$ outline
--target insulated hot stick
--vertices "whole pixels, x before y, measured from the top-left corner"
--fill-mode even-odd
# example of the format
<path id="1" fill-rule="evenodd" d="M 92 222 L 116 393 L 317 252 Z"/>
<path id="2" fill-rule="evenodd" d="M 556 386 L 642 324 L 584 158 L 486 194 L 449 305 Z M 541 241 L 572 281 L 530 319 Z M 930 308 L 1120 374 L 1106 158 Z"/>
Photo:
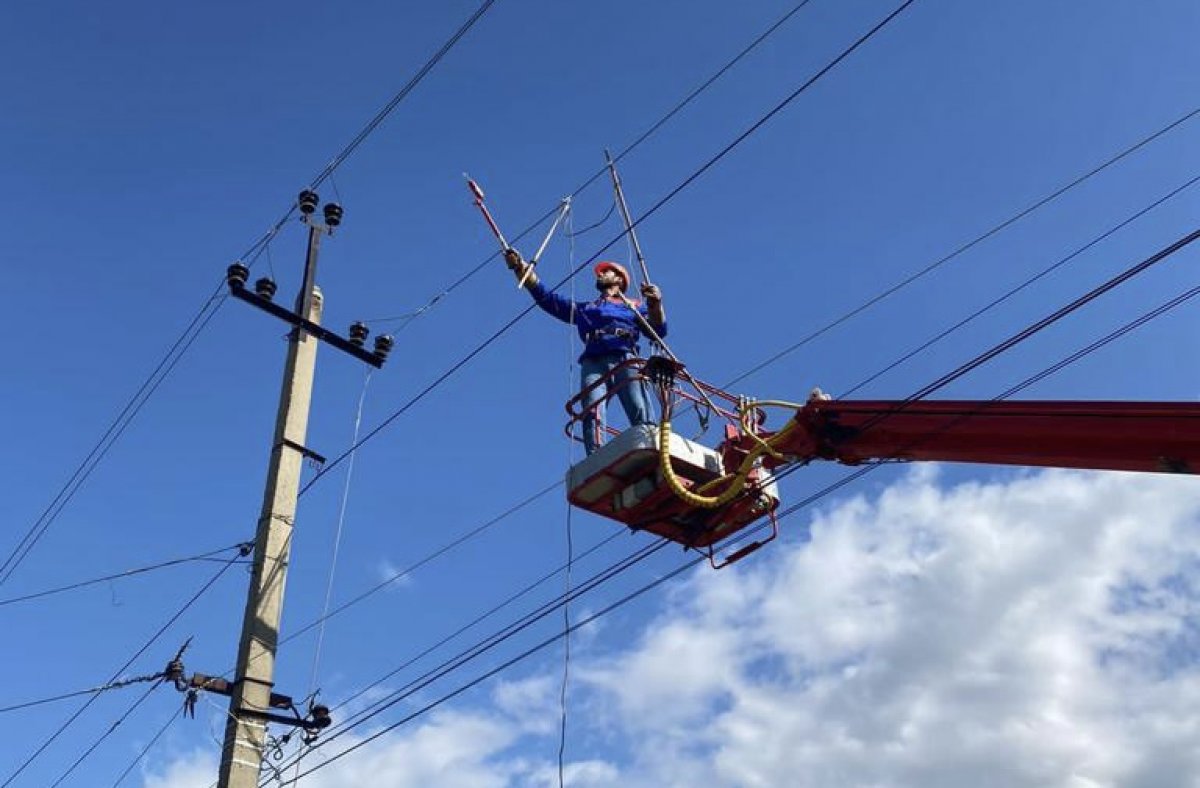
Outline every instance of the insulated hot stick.
<path id="1" fill-rule="evenodd" d="M 632 218 L 625 199 L 622 187 L 615 163 L 607 149 L 605 149 L 605 156 L 612 180 L 615 194 L 624 222 L 638 261 L 644 282 L 650 282 L 647 265 L 634 229 Z"/>
<path id="2" fill-rule="evenodd" d="M 518 289 L 523 287 L 557 229 L 560 223 L 569 211 L 571 206 L 571 197 L 567 196 L 562 199 L 556 218 L 550 227 L 547 233 L 532 259 L 529 261 L 529 265 L 518 283 Z"/>
<path id="3" fill-rule="evenodd" d="M 467 184 L 474 197 L 474 203 L 479 209 L 494 235 L 500 244 L 502 252 L 506 252 L 511 248 L 487 207 L 484 201 L 484 193 L 477 183 L 464 174 L 464 176 L 467 180 Z"/>

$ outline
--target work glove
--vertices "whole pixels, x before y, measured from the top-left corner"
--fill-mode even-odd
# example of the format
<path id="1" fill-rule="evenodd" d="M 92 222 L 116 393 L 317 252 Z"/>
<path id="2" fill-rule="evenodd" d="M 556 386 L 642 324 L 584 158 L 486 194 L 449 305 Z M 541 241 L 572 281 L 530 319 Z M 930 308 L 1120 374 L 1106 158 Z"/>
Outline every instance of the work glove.
<path id="1" fill-rule="evenodd" d="M 660 289 L 656 286 L 647 282 L 642 284 L 640 288 L 641 294 L 648 303 L 654 303 L 661 302 L 662 298 Z"/>
<path id="2" fill-rule="evenodd" d="M 513 248 L 509 248 L 504 253 L 506 265 L 512 270 L 518 282 L 524 281 L 525 288 L 532 288 L 538 281 L 536 273 L 530 272 L 526 277 L 526 271 L 531 268 L 531 264 L 523 260 L 519 252 Z"/>

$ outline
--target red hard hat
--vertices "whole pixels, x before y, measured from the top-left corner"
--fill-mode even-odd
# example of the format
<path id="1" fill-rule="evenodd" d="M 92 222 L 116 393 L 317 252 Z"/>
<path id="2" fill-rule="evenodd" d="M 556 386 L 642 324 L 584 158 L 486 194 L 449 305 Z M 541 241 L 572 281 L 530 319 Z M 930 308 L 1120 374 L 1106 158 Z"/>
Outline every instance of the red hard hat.
<path id="1" fill-rule="evenodd" d="M 621 265 L 615 262 L 609 261 L 600 261 L 594 267 L 594 273 L 598 276 L 608 269 L 620 275 L 623 281 L 622 287 L 622 291 L 627 291 L 630 283 L 630 278 L 626 269 Z"/>

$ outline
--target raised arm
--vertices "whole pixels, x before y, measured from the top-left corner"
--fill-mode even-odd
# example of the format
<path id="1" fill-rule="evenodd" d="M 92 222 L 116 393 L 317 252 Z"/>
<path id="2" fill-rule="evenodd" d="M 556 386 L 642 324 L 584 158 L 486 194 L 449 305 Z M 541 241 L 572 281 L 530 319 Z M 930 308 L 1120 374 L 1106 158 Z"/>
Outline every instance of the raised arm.
<path id="1" fill-rule="evenodd" d="M 564 322 L 571 323 L 577 313 L 576 304 L 571 300 L 550 291 L 542 285 L 535 271 L 531 270 L 531 264 L 523 260 L 519 252 L 511 248 L 505 252 L 506 263 L 513 272 L 518 282 L 524 281 L 524 287 L 529 291 L 535 302 L 543 311 Z"/>

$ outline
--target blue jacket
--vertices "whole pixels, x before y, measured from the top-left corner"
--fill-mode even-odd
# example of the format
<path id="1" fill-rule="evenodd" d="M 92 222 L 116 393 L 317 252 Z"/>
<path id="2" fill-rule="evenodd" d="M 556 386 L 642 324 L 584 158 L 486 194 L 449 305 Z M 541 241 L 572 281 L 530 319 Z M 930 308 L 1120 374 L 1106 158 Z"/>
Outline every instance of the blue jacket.
<path id="1" fill-rule="evenodd" d="M 550 291 L 539 281 L 529 290 L 537 305 L 543 310 L 563 322 L 574 323 L 585 346 L 579 360 L 616 353 L 630 353 L 637 355 L 639 351 L 637 343 L 641 336 L 641 327 L 632 310 L 618 299 L 609 299 L 602 296 L 590 302 L 577 302 Z M 648 320 L 649 314 L 647 305 L 634 301 L 639 313 Z M 666 323 L 655 327 L 660 337 L 665 337 L 667 333 Z"/>

